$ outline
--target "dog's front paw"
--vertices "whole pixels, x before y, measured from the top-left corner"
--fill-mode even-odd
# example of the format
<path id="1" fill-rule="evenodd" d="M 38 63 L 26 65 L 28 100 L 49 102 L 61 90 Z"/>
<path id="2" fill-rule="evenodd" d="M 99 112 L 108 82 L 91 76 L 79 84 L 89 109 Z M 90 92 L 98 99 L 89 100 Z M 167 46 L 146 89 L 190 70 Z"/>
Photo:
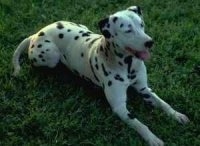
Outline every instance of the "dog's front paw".
<path id="1" fill-rule="evenodd" d="M 147 141 L 149 145 L 150 146 L 164 146 L 164 142 L 160 139 L 157 137 L 152 133 L 152 134 L 148 140 Z"/>
<path id="2" fill-rule="evenodd" d="M 190 121 L 188 117 L 185 115 L 181 113 L 177 112 L 175 112 L 174 117 L 178 122 L 182 124 L 186 124 Z"/>

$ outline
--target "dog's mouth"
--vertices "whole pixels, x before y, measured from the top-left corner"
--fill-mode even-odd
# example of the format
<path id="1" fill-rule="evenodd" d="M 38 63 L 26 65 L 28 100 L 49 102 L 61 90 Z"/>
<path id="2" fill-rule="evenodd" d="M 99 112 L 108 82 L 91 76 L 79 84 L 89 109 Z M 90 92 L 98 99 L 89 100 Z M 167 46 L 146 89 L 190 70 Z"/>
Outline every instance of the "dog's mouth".
<path id="1" fill-rule="evenodd" d="M 150 54 L 149 49 L 146 49 L 142 51 L 138 51 L 132 48 L 126 47 L 126 50 L 130 53 L 134 55 L 138 58 L 142 60 L 146 60 L 150 59 Z"/>

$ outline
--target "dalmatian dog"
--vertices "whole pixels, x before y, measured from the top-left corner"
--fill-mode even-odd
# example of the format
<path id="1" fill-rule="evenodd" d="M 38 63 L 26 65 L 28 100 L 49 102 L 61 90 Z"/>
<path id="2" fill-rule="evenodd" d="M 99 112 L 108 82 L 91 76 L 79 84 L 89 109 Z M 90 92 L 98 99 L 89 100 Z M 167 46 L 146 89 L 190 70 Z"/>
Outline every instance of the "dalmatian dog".
<path id="1" fill-rule="evenodd" d="M 20 70 L 19 59 L 22 52 L 26 49 L 28 49 L 28 56 L 34 66 L 46 66 L 52 68 L 56 66 L 60 60 L 65 65 L 73 72 L 103 88 L 106 97 L 114 113 L 119 116 L 121 120 L 128 124 L 132 128 L 136 130 L 150 146 L 163 146 L 164 142 L 151 132 L 148 127 L 138 120 L 134 113 L 129 112 L 126 105 L 127 95 L 126 91 L 129 86 L 134 87 L 146 102 L 156 107 L 160 108 L 170 116 L 181 124 L 185 124 L 189 122 L 189 120 L 186 115 L 180 113 L 174 109 L 168 104 L 157 96 L 147 85 L 147 77 L 146 68 L 144 64 L 144 61 L 150 58 L 150 49 L 153 45 L 153 40 L 144 30 L 145 25 L 143 19 L 141 9 L 139 6 L 131 6 L 125 10 L 119 11 L 100 21 L 99 26 L 100 30 L 103 35 L 96 34 L 89 30 L 86 26 L 70 22 L 62 21 L 56 22 L 45 27 L 38 32 L 23 40 L 16 50 L 13 56 L 14 76 L 18 75 Z"/>

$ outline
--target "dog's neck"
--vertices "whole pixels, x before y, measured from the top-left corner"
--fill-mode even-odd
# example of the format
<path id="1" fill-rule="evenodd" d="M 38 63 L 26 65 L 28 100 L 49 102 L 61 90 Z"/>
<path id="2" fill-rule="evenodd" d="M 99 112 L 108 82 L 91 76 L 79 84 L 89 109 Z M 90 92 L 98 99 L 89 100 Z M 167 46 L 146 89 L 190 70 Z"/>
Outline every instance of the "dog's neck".
<path id="1" fill-rule="evenodd" d="M 126 58 L 132 59 L 130 60 L 134 59 L 138 60 L 140 63 L 140 60 L 138 59 L 133 55 L 132 55 L 129 53 L 125 51 L 119 51 L 122 50 L 119 45 L 111 41 L 109 41 L 103 37 L 102 36 L 101 42 L 97 49 L 97 52 L 101 54 L 101 55 L 110 67 L 110 65 L 112 66 L 116 66 L 117 68 L 125 66 L 123 65 L 128 63 L 126 63 Z"/>

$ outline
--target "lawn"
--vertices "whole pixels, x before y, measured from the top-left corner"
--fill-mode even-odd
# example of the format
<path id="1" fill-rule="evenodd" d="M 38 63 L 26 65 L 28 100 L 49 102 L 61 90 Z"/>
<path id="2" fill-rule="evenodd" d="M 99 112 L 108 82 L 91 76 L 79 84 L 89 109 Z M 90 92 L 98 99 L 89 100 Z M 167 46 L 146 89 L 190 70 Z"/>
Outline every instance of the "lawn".
<path id="1" fill-rule="evenodd" d="M 35 146 L 39 145 L 48 146 L 60 146 L 64 145 L 75 146 L 81 145 L 110 146 L 142 146 L 146 145 L 134 130 L 129 128 L 114 115 L 105 99 L 103 91 L 81 80 L 69 72 L 61 65 L 52 70 L 40 68 L 38 69 L 31 66 L 26 53 L 21 57 L 22 68 L 19 77 L 15 78 L 11 76 L 13 69 L 11 62 L 12 55 L 18 44 L 26 37 L 36 32 L 41 28 L 48 24 L 58 20 L 69 20 L 74 22 L 83 24 L 95 32 L 99 33 L 97 24 L 100 19 L 119 10 L 124 9 L 132 5 L 138 5 L 142 7 L 146 26 L 146 31 L 154 38 L 155 44 L 152 50 L 152 56 L 151 60 L 146 62 L 148 73 L 149 83 L 158 95 L 179 111 L 188 115 L 191 121 L 188 125 L 183 126 L 172 120 L 168 117 L 160 110 L 153 109 L 145 105 L 137 94 L 135 95 L 136 99 L 131 96 L 128 105 L 130 110 L 134 110 L 140 120 L 147 125 L 158 136 L 165 141 L 166 146 L 200 146 L 200 70 L 200 0 L 194 0 L 101 0 L 20 0 L 16 1 L 12 0 L 0 0 L 0 146 Z"/>

